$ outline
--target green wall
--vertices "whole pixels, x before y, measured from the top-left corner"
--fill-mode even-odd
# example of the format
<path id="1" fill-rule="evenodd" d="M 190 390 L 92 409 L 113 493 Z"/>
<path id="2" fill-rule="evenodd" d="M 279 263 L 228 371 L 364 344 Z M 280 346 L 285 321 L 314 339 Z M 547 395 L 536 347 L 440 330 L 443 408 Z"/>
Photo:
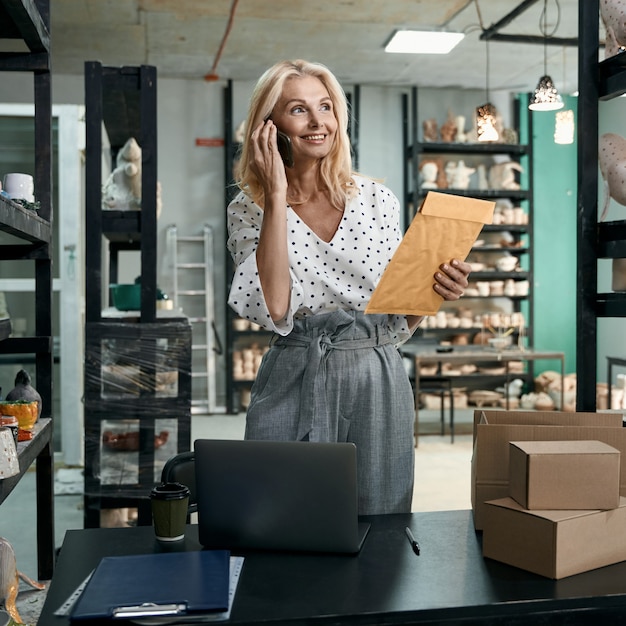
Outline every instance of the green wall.
<path id="1" fill-rule="evenodd" d="M 534 345 L 537 350 L 561 351 L 566 354 L 566 373 L 575 372 L 576 342 L 576 260 L 577 238 L 576 224 L 577 214 L 577 149 L 575 132 L 573 144 L 559 145 L 554 142 L 554 130 L 557 112 L 532 112 L 533 149 L 534 233 Z M 558 370 L 558 363 L 536 361 L 535 374 L 550 368 Z M 564 96 L 565 109 L 572 109 L 576 120 L 577 102 L 576 97 Z"/>

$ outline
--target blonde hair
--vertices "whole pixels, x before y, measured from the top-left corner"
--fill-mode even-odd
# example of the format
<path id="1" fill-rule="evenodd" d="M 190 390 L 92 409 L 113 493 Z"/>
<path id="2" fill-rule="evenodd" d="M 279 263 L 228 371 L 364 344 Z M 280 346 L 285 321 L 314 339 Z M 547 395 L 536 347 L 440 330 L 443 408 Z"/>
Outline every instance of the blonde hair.
<path id="1" fill-rule="evenodd" d="M 349 116 L 347 100 L 343 89 L 331 71 L 325 65 L 299 60 L 281 61 L 265 71 L 258 81 L 251 96 L 240 157 L 235 173 L 237 185 L 259 205 L 263 206 L 264 199 L 261 185 L 249 166 L 249 154 L 250 136 L 254 129 L 270 116 L 281 95 L 286 81 L 290 78 L 312 76 L 320 80 L 328 92 L 333 106 L 333 111 L 338 124 L 336 138 L 328 155 L 320 161 L 320 182 L 328 192 L 331 203 L 338 208 L 343 208 L 347 198 L 355 194 L 348 127 Z"/>

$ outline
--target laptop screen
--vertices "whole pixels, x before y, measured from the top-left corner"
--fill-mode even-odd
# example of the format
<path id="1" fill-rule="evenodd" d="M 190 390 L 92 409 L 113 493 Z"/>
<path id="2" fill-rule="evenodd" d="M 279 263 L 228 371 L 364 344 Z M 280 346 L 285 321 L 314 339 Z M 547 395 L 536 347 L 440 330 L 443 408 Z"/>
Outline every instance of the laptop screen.
<path id="1" fill-rule="evenodd" d="M 199 537 L 205 548 L 252 549 L 353 553 L 359 551 L 366 532 L 366 524 L 359 528 L 358 517 L 356 446 L 350 443 L 333 443 L 219 440 L 199 439 L 194 442 L 195 452 Z"/>

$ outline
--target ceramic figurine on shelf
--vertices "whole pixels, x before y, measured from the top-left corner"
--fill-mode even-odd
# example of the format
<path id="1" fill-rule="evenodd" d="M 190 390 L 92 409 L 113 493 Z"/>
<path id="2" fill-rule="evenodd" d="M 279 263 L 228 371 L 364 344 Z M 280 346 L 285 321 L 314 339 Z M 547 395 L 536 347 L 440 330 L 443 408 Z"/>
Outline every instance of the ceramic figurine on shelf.
<path id="1" fill-rule="evenodd" d="M 422 180 L 421 185 L 421 189 L 437 189 L 438 187 L 437 183 L 438 167 L 436 163 L 432 161 L 427 161 L 421 165 L 420 171 Z"/>
<path id="2" fill-rule="evenodd" d="M 433 172 L 433 168 L 430 168 L 430 172 L 425 173 L 422 171 L 424 166 L 428 163 L 433 163 L 437 168 L 436 176 L 433 180 L 428 182 L 434 182 L 436 186 L 434 187 L 426 187 L 429 188 L 446 189 L 448 186 L 448 181 L 445 169 L 444 160 L 440 157 L 427 157 L 420 160 L 419 168 L 422 179 L 426 179 L 427 173 L 432 179 Z"/>
<path id="3" fill-rule="evenodd" d="M 606 32 L 605 53 L 605 59 L 626 51 L 626 0 L 600 0 L 600 14 Z"/>
<path id="4" fill-rule="evenodd" d="M 470 177 L 477 169 L 466 166 L 463 160 L 459 160 L 455 167 L 450 180 L 450 187 L 457 189 L 468 189 L 470 182 Z"/>
<path id="5" fill-rule="evenodd" d="M 455 119 L 451 112 L 449 112 L 447 120 L 442 124 L 440 133 L 442 142 L 449 143 L 454 142 L 457 134 L 457 124 Z"/>
<path id="6" fill-rule="evenodd" d="M 489 170 L 489 187 L 495 190 L 499 189 L 512 190 L 516 190 L 520 189 L 520 185 L 515 181 L 515 172 L 523 172 L 522 166 L 518 163 L 514 161 L 507 161 L 502 163 L 497 163 L 491 166 Z"/>
<path id="7" fill-rule="evenodd" d="M 516 130 L 511 128 L 504 128 L 500 136 L 502 142 L 506 144 L 510 144 L 514 145 L 518 143 L 519 139 L 518 138 L 518 134 Z"/>
<path id="8" fill-rule="evenodd" d="M 136 140 L 131 136 L 118 153 L 116 159 L 116 167 L 109 176 L 103 187 L 102 194 L 102 210 L 140 210 L 142 205 L 142 151 Z M 157 182 L 157 218 L 161 213 L 161 202 L 160 183 Z"/>
<path id="9" fill-rule="evenodd" d="M 432 143 L 437 142 L 439 138 L 439 134 L 437 121 L 433 118 L 430 118 L 423 121 L 423 138 L 424 142 Z"/>
<path id="10" fill-rule="evenodd" d="M 37 402 L 37 406 L 38 412 L 37 417 L 41 417 L 42 405 L 42 400 L 40 395 L 37 391 L 31 384 L 31 376 L 23 369 L 17 373 L 14 383 L 15 385 L 13 389 L 7 393 L 6 400 L 12 402 L 24 401 L 27 402 Z"/>
<path id="11" fill-rule="evenodd" d="M 456 117 L 456 132 L 455 141 L 461 143 L 465 143 L 467 140 L 467 134 L 465 130 L 465 123 L 466 119 L 465 116 L 460 115 Z"/>
<path id="12" fill-rule="evenodd" d="M 40 590 L 45 589 L 45 585 L 37 582 L 31 579 L 17 569 L 17 563 L 14 550 L 10 543 L 4 538 L 0 536 L 0 602 L 4 602 L 5 608 L 15 623 L 24 624 L 16 606 L 16 601 L 19 589 L 19 579 L 21 579 L 33 588 Z"/>
<path id="13" fill-rule="evenodd" d="M 626 187 L 623 182 L 626 178 L 626 139 L 621 136 L 614 133 L 606 133 L 600 136 L 599 145 L 599 165 L 604 184 L 604 198 L 600 221 L 604 221 L 608 215 L 608 211 L 611 198 L 621 205 L 626 206 Z"/>
<path id="14" fill-rule="evenodd" d="M 486 190 L 489 188 L 488 183 L 488 179 L 486 166 L 483 164 L 479 164 L 477 167 L 477 171 L 478 183 L 477 188 L 481 190 Z"/>

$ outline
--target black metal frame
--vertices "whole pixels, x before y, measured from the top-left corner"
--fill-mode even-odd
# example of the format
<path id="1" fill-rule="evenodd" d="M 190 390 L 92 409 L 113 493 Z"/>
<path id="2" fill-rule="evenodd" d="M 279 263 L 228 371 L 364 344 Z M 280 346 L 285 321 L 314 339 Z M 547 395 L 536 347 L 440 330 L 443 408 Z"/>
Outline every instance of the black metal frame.
<path id="1" fill-rule="evenodd" d="M 0 38 L 21 39 L 30 49 L 25 53 L 0 52 L 0 71 L 32 72 L 34 80 L 35 134 L 34 142 L 36 158 L 34 180 L 39 210 L 36 214 L 11 201 L 0 197 L 0 229 L 19 238 L 25 243 L 1 246 L 0 253 L 1 260 L 32 260 L 35 266 L 35 337 L 21 338 L 7 338 L 11 331 L 10 324 L 5 321 L 0 336 L 0 354 L 34 354 L 36 386 L 42 398 L 42 420 L 45 424 L 31 443 L 17 445 L 21 474 L 5 482 L 1 480 L 0 503 L 6 498 L 33 462 L 36 461 L 38 575 L 42 580 L 51 578 L 54 567 L 54 520 L 53 431 L 52 410 L 53 404 L 52 279 L 52 106 L 50 69 L 49 0 L 26 0 L 16 1 L 0 0 Z"/>
<path id="2" fill-rule="evenodd" d="M 512 22 L 525 11 L 535 4 L 538 0 L 525 0 L 516 7 L 497 22 L 489 27 L 483 30 L 480 36 L 480 40 L 493 41 L 503 41 L 517 43 L 563 46 L 578 46 L 578 38 L 569 38 L 545 37 L 542 35 L 510 34 L 498 32 Z"/>
<path id="3" fill-rule="evenodd" d="M 167 416 L 177 420 L 177 452 L 189 450 L 191 443 L 191 324 L 182 316 L 157 318 L 156 308 L 157 294 L 157 137 L 156 68 L 151 66 L 111 68 L 102 66 L 99 62 L 86 62 L 85 67 L 86 140 L 86 265 L 85 284 L 86 306 L 85 343 L 85 496 L 85 527 L 99 527 L 101 509 L 137 507 L 140 524 L 151 524 L 149 493 L 154 484 L 155 419 Z M 101 207 L 102 172 L 101 167 L 103 121 L 110 141 L 112 163 L 119 150 L 130 137 L 135 137 L 142 149 L 142 199 L 140 211 L 103 211 Z M 103 420 L 122 420 L 137 419 L 139 426 L 139 479 L 136 485 L 103 485 L 100 480 L 101 425 Z M 102 277 L 103 239 L 109 251 L 109 277 L 117 281 L 119 251 L 139 250 L 141 258 L 141 302 L 139 315 L 121 319 L 102 316 Z M 119 340 L 133 346 L 140 362 L 141 380 L 145 388 L 135 397 L 103 397 L 102 343 L 109 340 Z M 156 392 L 157 361 L 166 357 L 169 367 L 178 372 L 177 397 L 160 398 Z M 160 349 L 160 339 L 167 339 L 167 348 Z"/>

